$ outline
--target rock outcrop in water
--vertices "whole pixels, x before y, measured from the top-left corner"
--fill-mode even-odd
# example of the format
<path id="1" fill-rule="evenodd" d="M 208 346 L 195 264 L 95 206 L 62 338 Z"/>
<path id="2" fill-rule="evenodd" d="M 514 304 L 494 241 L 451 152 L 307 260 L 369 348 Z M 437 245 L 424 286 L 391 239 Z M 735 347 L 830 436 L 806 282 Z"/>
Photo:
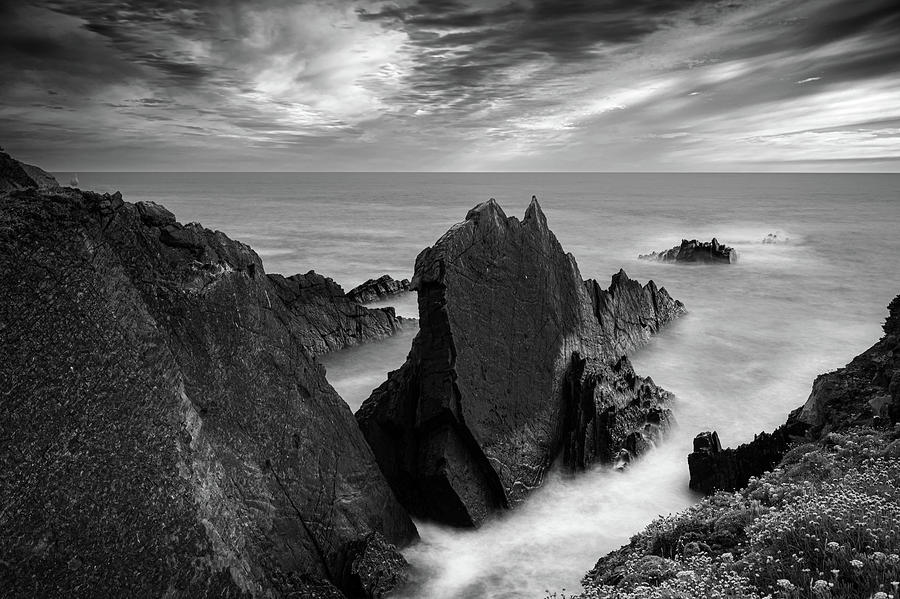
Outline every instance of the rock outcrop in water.
<path id="1" fill-rule="evenodd" d="M 32 188 L 48 189 L 60 186 L 54 177 L 38 167 L 19 162 L 0 149 L 0 193 L 14 190 Z"/>
<path id="2" fill-rule="evenodd" d="M 348 299 L 359 304 L 365 304 L 373 302 L 401 293 L 410 291 L 410 280 L 404 279 L 398 281 L 386 274 L 376 279 L 370 279 L 350 291 L 346 294 Z"/>
<path id="3" fill-rule="evenodd" d="M 900 295 L 891 302 L 882 339 L 843 368 L 817 377 L 806 403 L 790 414 L 787 422 L 771 434 L 761 433 L 751 442 L 734 449 L 721 449 L 716 432 L 701 433 L 694 441 L 694 451 L 688 458 L 691 479 L 690 488 L 709 494 L 716 490 L 730 491 L 745 486 L 751 476 L 758 476 L 777 465 L 793 441 L 818 441 L 830 432 L 844 430 L 856 426 L 877 426 L 883 423 L 897 423 L 900 419 Z"/>
<path id="4" fill-rule="evenodd" d="M 724 490 L 728 493 L 714 493 L 681 512 L 661 517 L 630 538 L 630 543 L 600 558 L 583 580 L 584 597 L 702 596 L 713 595 L 751 597 L 784 595 L 808 585 L 813 595 L 839 597 L 885 597 L 886 578 L 853 574 L 863 568 L 896 573 L 898 484 L 900 473 L 900 295 L 891 302 L 882 339 L 843 368 L 816 378 L 809 400 L 790 415 L 785 425 L 735 449 L 722 449 L 716 432 L 698 434 L 691 458 L 691 485 L 702 491 Z M 825 581 L 829 569 L 836 575 L 834 588 Z M 805 566 L 820 564 L 818 577 Z"/>
<path id="5" fill-rule="evenodd" d="M 644 286 L 628 277 L 624 270 L 620 271 L 612 277 L 610 286 L 606 291 L 595 281 L 590 279 L 585 282 L 592 306 L 592 310 L 605 334 L 604 339 L 610 342 L 606 349 L 610 355 L 621 355 L 649 341 L 650 337 L 678 317 L 684 315 L 686 311 L 682 303 L 671 298 L 665 289 L 659 289 L 654 282 L 650 281 Z"/>
<path id="6" fill-rule="evenodd" d="M 268 275 L 278 295 L 288 308 L 291 316 L 291 328 L 305 349 L 314 354 L 319 354 L 378 339 L 389 337 L 405 326 L 406 320 L 397 316 L 391 307 L 369 309 L 346 295 L 340 285 L 328 278 L 313 271 L 307 273 L 285 277 L 275 274 Z"/>
<path id="7" fill-rule="evenodd" d="M 379 463 L 401 502 L 415 515 L 459 526 L 479 525 L 490 512 L 515 505 L 541 483 L 548 468 L 561 452 L 568 467 L 583 467 L 596 461 L 608 462 L 640 452 L 668 423 L 667 393 L 636 374 L 622 353 L 645 341 L 650 333 L 684 311 L 682 306 L 652 284 L 642 287 L 620 272 L 607 292 L 593 281 L 583 281 L 573 257 L 562 250 L 535 199 L 522 220 L 507 217 L 493 199 L 469 211 L 465 221 L 452 227 L 435 245 L 419 254 L 411 287 L 418 292 L 420 327 L 406 363 L 372 394 L 357 413 L 357 419 Z"/>
<path id="8" fill-rule="evenodd" d="M 33 188 L 0 195 L 0 455 L 0 580 L 6 596 L 336 597 L 378 596 L 403 577 L 403 560 L 391 544 L 404 544 L 417 537 L 414 525 L 389 488 L 348 407 L 325 380 L 324 371 L 306 351 L 294 297 L 280 286 L 284 281 L 267 276 L 257 255 L 247 246 L 198 225 L 180 225 L 166 209 L 151 203 L 128 204 L 118 194 L 104 195 L 62 188 L 45 192 Z"/>
<path id="9" fill-rule="evenodd" d="M 670 249 L 639 256 L 639 259 L 662 262 L 681 263 L 703 263 L 707 264 L 726 263 L 736 263 L 739 255 L 735 249 L 719 243 L 714 237 L 710 242 L 701 242 L 697 240 L 682 240 L 681 244 Z"/>

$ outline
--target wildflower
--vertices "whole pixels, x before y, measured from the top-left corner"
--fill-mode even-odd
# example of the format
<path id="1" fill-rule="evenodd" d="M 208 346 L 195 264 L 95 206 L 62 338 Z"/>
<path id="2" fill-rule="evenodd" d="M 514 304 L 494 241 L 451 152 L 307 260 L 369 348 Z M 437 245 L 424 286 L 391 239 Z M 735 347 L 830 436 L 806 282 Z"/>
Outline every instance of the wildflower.
<path id="1" fill-rule="evenodd" d="M 791 591 L 795 589 L 795 587 L 789 580 L 785 579 L 778 579 L 776 583 L 779 587 L 783 588 L 786 591 Z"/>
<path id="2" fill-rule="evenodd" d="M 721 554 L 721 560 L 724 562 L 733 562 L 734 560 L 733 554 L 729 552 L 728 552 Z"/>
<path id="3" fill-rule="evenodd" d="M 888 595 L 884 592 L 878 591 L 880 592 L 878 592 L 874 594 L 872 599 L 888 599 Z"/>
<path id="4" fill-rule="evenodd" d="M 829 583 L 823 579 L 819 579 L 811 583 L 811 588 L 812 592 L 816 595 L 823 596 L 828 592 L 829 587 Z"/>
<path id="5" fill-rule="evenodd" d="M 855 568 L 858 569 L 862 569 L 863 567 L 863 563 L 859 560 L 855 559 L 850 561 L 850 565 Z"/>
<path id="6" fill-rule="evenodd" d="M 839 543 L 832 541 L 827 543 L 826 548 L 828 552 L 833 553 L 838 551 L 840 547 Z"/>
<path id="7" fill-rule="evenodd" d="M 683 571 L 679 571 L 676 575 L 677 578 L 682 579 L 686 579 L 691 578 L 695 575 L 693 570 L 685 570 Z"/>

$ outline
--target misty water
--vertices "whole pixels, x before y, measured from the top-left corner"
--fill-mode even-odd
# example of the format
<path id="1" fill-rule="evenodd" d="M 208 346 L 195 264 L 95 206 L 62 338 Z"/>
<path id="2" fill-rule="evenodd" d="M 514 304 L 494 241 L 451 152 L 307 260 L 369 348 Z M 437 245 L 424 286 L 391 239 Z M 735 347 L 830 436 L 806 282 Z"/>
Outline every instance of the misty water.
<path id="1" fill-rule="evenodd" d="M 155 200 L 173 210 L 182 222 L 197 221 L 251 245 L 263 259 L 267 272 L 296 273 L 314 269 L 333 278 L 347 288 L 385 272 L 397 278 L 411 276 L 416 255 L 479 202 L 494 196 L 508 214 L 521 218 L 532 194 L 539 196 L 552 228 L 565 249 L 576 256 L 582 275 L 605 283 L 621 267 L 641 282 L 652 279 L 686 304 L 689 313 L 632 357 L 636 370 L 677 395 L 675 415 L 679 424 L 661 445 L 624 473 L 599 468 L 572 476 L 557 471 L 524 504 L 470 532 L 418 522 L 422 542 L 404 551 L 419 577 L 409 597 L 542 597 L 545 591 L 578 591 L 580 579 L 601 555 L 620 546 L 656 516 L 682 509 L 698 499 L 688 491 L 686 456 L 697 431 L 716 429 L 725 444 L 736 445 L 783 422 L 789 411 L 805 402 L 815 375 L 842 366 L 878 338 L 888 302 L 900 291 L 900 175 L 326 174 L 168 174 L 82 173 L 81 187 L 101 191 L 121 190 L 129 201 Z M 409 330 L 391 339 L 325 356 L 328 379 L 353 410 L 405 359 L 414 331 Z M 674 246 L 684 237 L 713 238 L 739 249 L 740 262 L 732 266 L 678 266 L 637 261 L 637 254 Z M 416 316 L 415 295 L 407 294 L 391 302 L 401 315 Z M 764 245 L 762 239 L 774 232 L 787 243 Z"/>

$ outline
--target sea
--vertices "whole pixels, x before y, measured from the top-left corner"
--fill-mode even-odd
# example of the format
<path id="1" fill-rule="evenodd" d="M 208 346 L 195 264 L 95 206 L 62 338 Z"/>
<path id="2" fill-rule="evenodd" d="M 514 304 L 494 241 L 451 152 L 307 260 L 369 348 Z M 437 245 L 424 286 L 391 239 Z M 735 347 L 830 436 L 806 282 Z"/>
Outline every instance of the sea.
<path id="1" fill-rule="evenodd" d="M 679 511 L 700 499 L 688 489 L 687 455 L 697 432 L 716 429 L 724 445 L 738 445 L 783 423 L 791 410 L 805 403 L 816 375 L 841 367 L 879 339 L 887 305 L 900 291 L 900 174 L 664 174 L 498 173 L 383 174 L 377 173 L 78 173 L 82 189 L 122 192 L 127 201 L 150 200 L 166 205 L 184 223 L 197 221 L 254 247 L 268 271 L 288 275 L 316 270 L 347 288 L 386 273 L 396 278 L 412 277 L 415 258 L 478 203 L 495 197 L 508 215 L 521 218 L 533 194 L 537 196 L 559 241 L 577 260 L 582 276 L 606 283 L 620 268 L 639 281 L 653 280 L 686 305 L 689 313 L 631 356 L 637 372 L 676 394 L 676 427 L 660 445 L 624 472 L 599 467 L 573 475 L 555 469 L 541 489 L 515 510 L 497 516 L 477 530 L 458 530 L 418 521 L 421 541 L 403 552 L 415 568 L 416 581 L 405 597 L 502 599 L 578 593 L 581 579 L 602 555 L 621 546 L 657 516 Z M 324 356 L 328 379 L 353 410 L 407 357 L 414 329 L 390 339 Z M 684 238 L 713 239 L 737 248 L 740 262 L 733 265 L 671 265 L 638 260 L 638 255 L 675 246 Z M 388 301 L 403 316 L 417 316 L 414 293 Z M 768 234 L 777 235 L 777 244 L 762 243 Z M 60 180 L 68 181 L 72 173 L 59 173 Z"/>

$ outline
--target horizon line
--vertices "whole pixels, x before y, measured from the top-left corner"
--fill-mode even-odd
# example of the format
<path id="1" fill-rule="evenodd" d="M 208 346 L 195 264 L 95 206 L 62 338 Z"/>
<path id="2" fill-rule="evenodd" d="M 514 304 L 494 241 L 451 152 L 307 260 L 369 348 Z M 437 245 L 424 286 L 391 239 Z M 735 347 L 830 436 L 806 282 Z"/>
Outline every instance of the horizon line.
<path id="1" fill-rule="evenodd" d="M 647 175 L 671 174 L 684 175 L 712 175 L 783 174 L 798 175 L 802 174 L 815 175 L 899 175 L 900 170 L 894 171 L 771 171 L 764 170 L 754 171 L 684 171 L 680 170 L 664 171 L 592 171 L 582 170 L 560 171 L 553 170 L 545 171 L 538 170 L 494 171 L 406 171 L 366 170 L 302 171 L 278 170 L 221 170 L 215 171 L 201 170 L 66 170 L 53 169 L 46 172 L 62 174 L 106 174 L 110 173 L 131 174 L 137 173 L 146 174 L 403 174 L 426 175 L 449 175 L 506 174 L 574 174 Z"/>

